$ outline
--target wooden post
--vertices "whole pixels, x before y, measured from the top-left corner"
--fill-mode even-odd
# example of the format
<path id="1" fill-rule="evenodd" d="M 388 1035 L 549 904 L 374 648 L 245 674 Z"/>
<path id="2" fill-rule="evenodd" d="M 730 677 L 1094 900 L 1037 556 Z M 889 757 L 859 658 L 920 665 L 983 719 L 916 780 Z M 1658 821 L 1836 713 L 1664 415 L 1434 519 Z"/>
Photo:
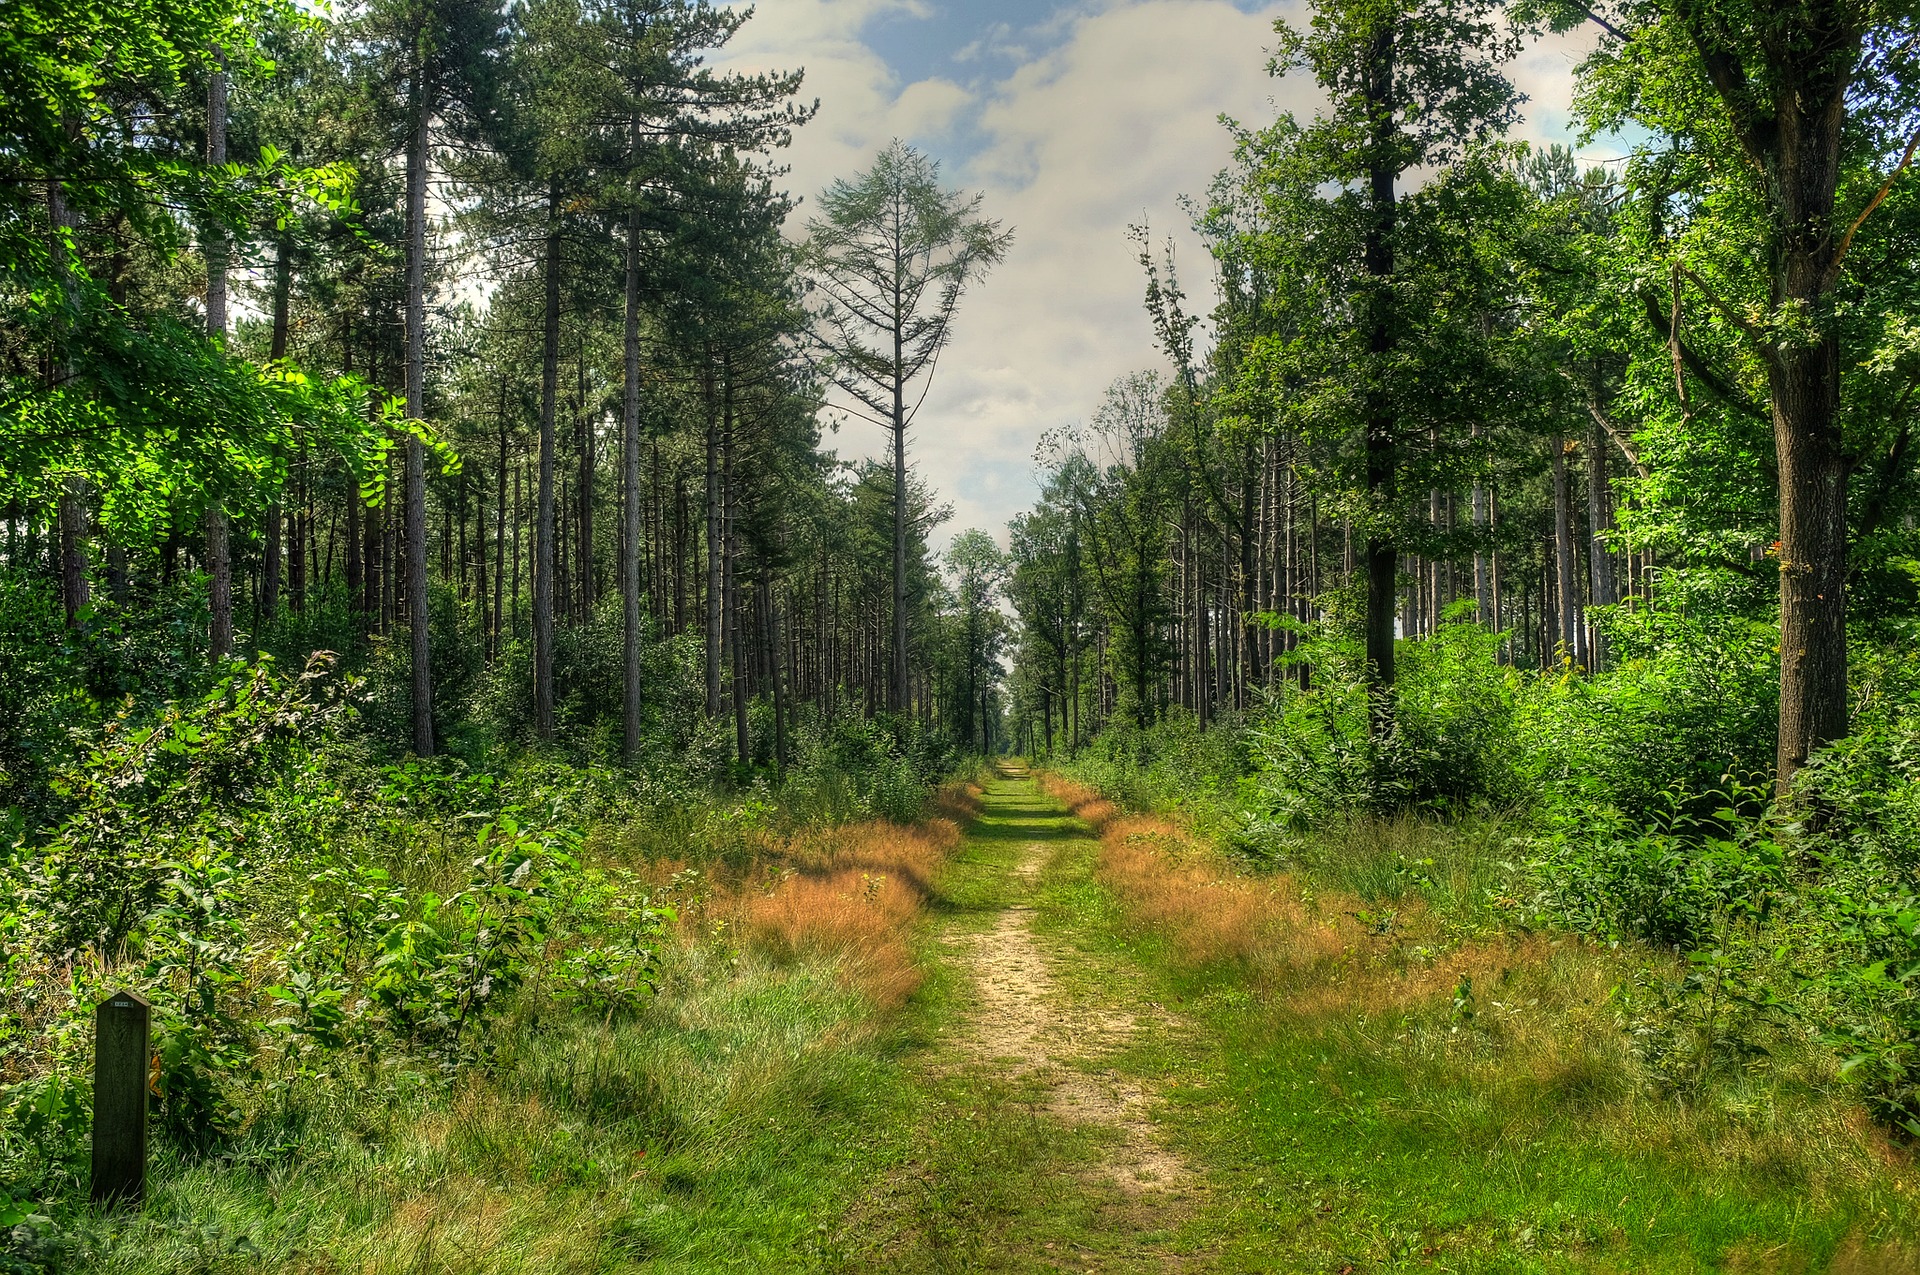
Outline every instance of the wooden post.
<path id="1" fill-rule="evenodd" d="M 150 1004 L 138 992 L 120 991 L 111 996 L 97 1007 L 92 1156 L 91 1198 L 96 1202 L 139 1204 L 144 1196 L 147 1155 L 150 1038 Z"/>

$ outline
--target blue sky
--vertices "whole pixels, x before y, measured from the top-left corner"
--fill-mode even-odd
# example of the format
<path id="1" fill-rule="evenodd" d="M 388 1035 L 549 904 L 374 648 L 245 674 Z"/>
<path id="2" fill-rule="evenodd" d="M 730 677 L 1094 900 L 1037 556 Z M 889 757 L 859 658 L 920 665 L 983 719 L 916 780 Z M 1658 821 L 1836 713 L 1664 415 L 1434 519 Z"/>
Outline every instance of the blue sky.
<path id="1" fill-rule="evenodd" d="M 1293 0 L 968 0 L 761 0 L 722 63 L 746 69 L 806 67 L 806 95 L 820 97 L 822 109 L 788 153 L 790 189 L 809 198 L 834 177 L 853 174 L 895 135 L 940 158 L 947 181 L 984 194 L 986 211 L 1015 227 L 1016 243 L 1006 262 L 963 301 L 954 340 L 909 442 L 911 457 L 956 508 L 946 535 L 977 525 L 1005 541 L 1005 523 L 1038 495 L 1031 457 L 1042 432 L 1092 415 L 1107 385 L 1127 372 L 1161 365 L 1141 308 L 1142 283 L 1126 227 L 1141 220 L 1177 237 L 1185 281 L 1204 311 L 1210 285 L 1205 254 L 1186 228 L 1179 197 L 1199 193 L 1231 157 L 1221 113 L 1258 125 L 1283 109 L 1311 113 L 1312 85 L 1265 75 L 1273 20 L 1300 11 Z M 1524 136 L 1562 136 L 1578 48 L 1562 42 L 1529 52 L 1513 70 L 1532 102 Z M 848 457 L 882 454 L 880 431 L 854 424 L 830 443 Z"/>

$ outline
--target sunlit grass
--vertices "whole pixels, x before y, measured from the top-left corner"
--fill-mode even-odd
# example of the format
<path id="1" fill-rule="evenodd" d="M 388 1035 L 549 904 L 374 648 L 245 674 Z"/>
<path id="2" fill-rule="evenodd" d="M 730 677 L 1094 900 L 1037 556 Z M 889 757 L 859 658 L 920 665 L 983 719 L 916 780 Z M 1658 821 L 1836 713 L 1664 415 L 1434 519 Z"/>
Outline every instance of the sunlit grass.
<path id="1" fill-rule="evenodd" d="M 875 823 L 805 833 L 732 883 L 706 887 L 696 896 L 658 971 L 660 992 L 630 1016 L 595 1018 L 525 1006 L 496 1029 L 491 1068 L 444 1079 L 399 1066 L 343 1066 L 264 1101 L 249 1132 L 219 1157 L 156 1163 L 149 1202 L 140 1214 L 85 1220 L 59 1243 L 65 1267 L 106 1272 L 573 1272 L 789 1268 L 840 1243 L 826 1226 L 898 1153 L 920 1099 L 898 1059 L 897 1029 L 890 1015 L 922 977 L 909 938 L 935 874 L 960 837 L 949 817 L 914 827 Z M 978 798 L 963 785 L 940 794 L 940 809 L 964 818 Z"/>
<path id="2" fill-rule="evenodd" d="M 1504 926 L 1503 892 L 1512 880 L 1497 822 L 1444 827 L 1406 818 L 1336 826 L 1288 872 L 1249 875 L 1172 821 L 1096 810 L 1103 836 L 1079 869 L 1117 903 L 1107 929 L 1192 1023 L 1177 1039 L 1137 1051 L 1136 1067 L 1173 1078 L 1169 1091 L 1186 1143 L 1247 1200 L 1240 1226 L 1219 1232 L 1224 1267 L 1283 1260 L 1287 1270 L 1445 1268 L 1460 1271 L 1909 1271 L 1920 1269 L 1920 1179 L 1910 1153 L 1874 1127 L 1828 1057 L 1785 1032 L 1768 1039 L 1770 1053 L 1681 1089 L 1645 1063 L 1633 1037 L 1641 979 L 1674 976 L 1671 954 Z M 1052 790 L 1084 808 L 1097 798 L 1087 790 L 1052 781 Z"/>

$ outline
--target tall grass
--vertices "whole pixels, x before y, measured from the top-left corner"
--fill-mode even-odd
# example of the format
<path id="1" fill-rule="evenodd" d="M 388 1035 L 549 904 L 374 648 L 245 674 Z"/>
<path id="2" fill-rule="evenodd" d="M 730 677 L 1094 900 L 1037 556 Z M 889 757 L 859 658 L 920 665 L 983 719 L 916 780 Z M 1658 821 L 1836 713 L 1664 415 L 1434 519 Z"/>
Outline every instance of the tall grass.
<path id="1" fill-rule="evenodd" d="M 498 1024 L 490 1066 L 441 1078 L 402 1066 L 342 1067 L 282 1090 L 243 1135 L 211 1157 L 168 1152 L 153 1170 L 151 1199 L 140 1213 L 112 1217 L 79 1212 L 13 1246 L 36 1269 L 126 1273 L 301 1271 L 531 1273 L 616 1271 L 654 1260 L 679 1269 L 788 1266 L 820 1240 L 815 1223 L 844 1209 L 872 1165 L 853 1152 L 875 1129 L 901 1123 L 912 1091 L 887 1052 L 888 1015 L 919 983 L 907 934 L 920 915 L 934 871 L 960 840 L 955 818 L 977 807 L 978 790 L 958 782 L 933 799 L 944 815 L 914 826 L 876 821 L 765 838 L 755 859 L 722 881 L 675 864 L 608 863 L 657 881 L 658 896 L 682 904 L 681 921 L 660 953 L 656 995 L 620 1010 L 585 1016 L 526 994 Z"/>
<path id="2" fill-rule="evenodd" d="M 1682 1084 L 1661 1063 L 1664 1033 L 1722 1030 L 1673 992 L 1691 967 L 1672 952 L 1526 928 L 1509 893 L 1523 870 L 1503 860 L 1508 834 L 1492 819 L 1450 826 L 1406 818 L 1340 820 L 1306 841 L 1288 871 L 1255 873 L 1174 818 L 1119 812 L 1094 789 L 1047 776 L 1044 785 L 1100 834 L 1095 876 L 1118 903 L 1131 947 L 1161 962 L 1194 1004 L 1218 1007 L 1248 1104 L 1301 1112 L 1279 1123 L 1276 1154 L 1324 1177 L 1354 1151 L 1304 1113 L 1357 1104 L 1385 1163 L 1378 1189 L 1415 1199 L 1432 1189 L 1497 1219 L 1538 1212 L 1537 1174 L 1467 1185 L 1435 1179 L 1433 1166 L 1456 1156 L 1505 1164 L 1516 1157 L 1501 1148 L 1536 1147 L 1562 1185 L 1570 1245 L 1612 1207 L 1632 1205 L 1697 1252 L 1744 1251 L 1731 1270 L 1920 1270 L 1897 1233 L 1920 1219 L 1920 1176 L 1910 1151 L 1873 1124 L 1821 1045 L 1791 1031 L 1770 1037 L 1771 1052 Z M 1793 1236 L 1793 1243 L 1750 1245 L 1747 1235 Z M 1788 1256 L 1776 1267 L 1759 1256 L 1769 1246 Z"/>

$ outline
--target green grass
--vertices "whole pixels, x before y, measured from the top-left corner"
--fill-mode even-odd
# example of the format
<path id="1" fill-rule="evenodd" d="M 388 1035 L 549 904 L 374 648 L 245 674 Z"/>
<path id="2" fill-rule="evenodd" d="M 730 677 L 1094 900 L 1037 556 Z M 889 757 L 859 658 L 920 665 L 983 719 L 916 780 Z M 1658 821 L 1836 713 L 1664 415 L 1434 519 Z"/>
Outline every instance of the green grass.
<path id="1" fill-rule="evenodd" d="M 1379 983 L 1337 971 L 1329 987 L 1258 987 L 1233 968 L 1183 963 L 1163 935 L 1132 930 L 1120 903 L 1097 879 L 1094 850 L 1077 843 L 1057 865 L 1043 894 L 1042 927 L 1067 949 L 1087 986 L 1127 981 L 1139 996 L 1176 1009 L 1183 1023 L 1140 1042 L 1118 1065 L 1161 1084 L 1176 1142 L 1214 1183 L 1208 1206 L 1188 1225 L 1187 1238 L 1214 1270 L 1537 1272 L 1920 1271 L 1920 1186 L 1909 1156 L 1871 1130 L 1850 1094 L 1783 1059 L 1776 1068 L 1724 1079 L 1684 1102 L 1648 1086 L 1605 997 L 1626 966 L 1620 954 L 1569 939 L 1513 947 L 1505 978 L 1480 985 L 1473 1017 L 1461 1019 L 1447 995 L 1401 1006 L 1379 999 Z M 1393 866 L 1425 859 L 1436 912 L 1498 871 L 1483 830 L 1421 838 L 1414 827 L 1387 829 L 1371 855 L 1354 845 L 1324 847 L 1332 871 L 1315 885 L 1331 896 L 1333 882 L 1382 899 L 1412 895 Z M 1485 918 L 1469 907 L 1449 912 L 1439 929 L 1479 930 Z"/>
<path id="2" fill-rule="evenodd" d="M 822 963 L 777 964 L 709 942 L 676 951 L 661 996 L 634 1021 L 514 1025 L 492 1078 L 458 1085 L 348 1082 L 310 1088 L 292 1113 L 221 1162 L 159 1165 L 152 1202 L 136 1219 L 85 1222 L 66 1236 L 66 1269 L 123 1272 L 367 1272 L 1048 1271 L 1856 1272 L 1920 1270 L 1920 1256 L 1896 1244 L 1920 1231 L 1920 1183 L 1908 1159 L 1848 1116 L 1847 1097 L 1790 1065 L 1725 1080 L 1687 1104 L 1650 1090 L 1628 1051 L 1606 993 L 1625 967 L 1619 954 L 1569 941 L 1513 945 L 1505 973 L 1483 975 L 1466 1017 L 1445 996 L 1394 1000 L 1357 962 L 1294 985 L 1257 984 L 1241 967 L 1192 965 L 1163 934 L 1140 930 L 1097 872 L 1098 842 L 1023 780 L 992 783 L 983 816 L 943 872 L 916 943 L 928 980 L 902 1012 L 881 1019 Z M 1063 997 L 1138 1016 L 1147 1026 L 1103 1063 L 1160 1094 L 1160 1130 L 1193 1171 L 1191 1189 L 1177 1206 L 1143 1204 L 1100 1175 L 1115 1131 L 1067 1124 L 1044 1111 L 1037 1086 L 967 1062 L 960 1047 L 974 996 L 946 938 L 988 928 L 1012 904 L 1026 905 Z M 1462 920 L 1446 942 L 1476 945 L 1489 971 L 1509 958 L 1469 903 L 1498 874 L 1496 834 L 1440 843 L 1411 827 L 1324 848 L 1343 888 L 1383 898 L 1459 894 Z M 1037 881 L 1011 871 L 1035 841 L 1052 855 Z"/>
<path id="3" fill-rule="evenodd" d="M 753 1270 L 785 1267 L 825 1246 L 822 1226 L 883 1169 L 899 1144 L 887 1131 L 910 1127 L 919 1100 L 895 1058 L 899 1044 L 876 1027 L 867 1008 L 822 964 L 776 966 L 706 946 L 680 952 L 666 992 L 636 1021 L 606 1025 L 579 1021 L 514 1031 L 492 1079 L 464 1081 L 450 1093 L 424 1085 L 308 1091 L 297 1146 L 279 1152 L 264 1137 L 247 1140 L 222 1162 L 156 1164 L 150 1202 L 137 1218 L 90 1223 L 71 1238 L 70 1268 L 115 1272 L 372 1271 L 544 1272 Z"/>

